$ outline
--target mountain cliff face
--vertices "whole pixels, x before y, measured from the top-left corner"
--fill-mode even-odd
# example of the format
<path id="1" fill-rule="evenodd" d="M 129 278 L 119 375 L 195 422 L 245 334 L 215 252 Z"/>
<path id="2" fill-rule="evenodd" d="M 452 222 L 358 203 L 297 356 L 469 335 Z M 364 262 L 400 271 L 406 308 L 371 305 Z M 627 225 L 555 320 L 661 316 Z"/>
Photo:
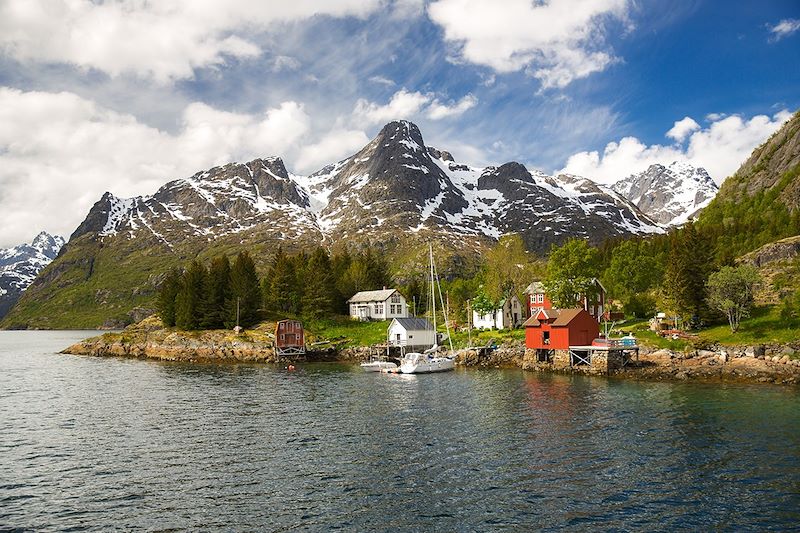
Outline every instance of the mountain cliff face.
<path id="1" fill-rule="evenodd" d="M 169 182 L 151 196 L 123 199 L 106 192 L 72 235 L 62 255 L 44 271 L 1 325 L 8 327 L 89 327 L 123 324 L 150 307 L 164 271 L 189 260 L 248 249 L 262 269 L 279 245 L 290 250 L 321 244 L 328 246 L 359 246 L 365 244 L 381 247 L 387 252 L 435 238 L 456 254 L 473 256 L 504 233 L 519 232 L 530 250 L 541 253 L 572 236 L 598 243 L 608 238 L 665 231 L 617 192 L 576 176 L 548 176 L 514 162 L 479 169 L 457 163 L 450 153 L 426 146 L 417 125 L 404 121 L 388 123 L 370 143 L 354 155 L 307 176 L 292 175 L 278 157 L 225 165 Z"/>
<path id="2" fill-rule="evenodd" d="M 718 192 L 718 188 L 705 169 L 676 161 L 668 166 L 657 164 L 652 165 L 645 171 L 631 175 L 615 183 L 612 188 L 635 205 L 653 220 L 665 226 L 681 225 L 694 217 L 711 202 Z"/>
<path id="3" fill-rule="evenodd" d="M 800 112 L 798 112 L 763 144 L 754 150 L 750 157 L 742 165 L 733 176 L 729 177 L 722 185 L 719 195 L 719 203 L 732 202 L 766 192 L 773 192 L 776 200 L 792 211 L 800 207 L 800 180 L 797 176 L 800 172 Z"/>
<path id="4" fill-rule="evenodd" d="M 52 236 L 45 232 L 41 232 L 30 244 L 26 243 L 10 248 L 0 250 L 0 319 L 4 316 L 34 280 L 41 270 L 57 256 L 65 241 L 61 236 Z"/>

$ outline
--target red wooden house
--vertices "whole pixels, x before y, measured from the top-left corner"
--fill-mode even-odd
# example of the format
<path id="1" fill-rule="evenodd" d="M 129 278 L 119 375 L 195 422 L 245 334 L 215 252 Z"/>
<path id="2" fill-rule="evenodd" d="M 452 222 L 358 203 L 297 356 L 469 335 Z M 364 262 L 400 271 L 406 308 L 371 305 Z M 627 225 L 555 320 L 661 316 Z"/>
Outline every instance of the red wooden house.
<path id="1" fill-rule="evenodd" d="M 564 310 L 546 309 L 540 310 L 533 316 L 525 322 L 526 347 L 530 349 L 551 350 L 568 350 L 570 346 L 589 346 L 595 338 L 599 336 L 599 326 L 597 320 L 584 309 L 577 308 Z"/>
<path id="2" fill-rule="evenodd" d="M 300 355 L 305 354 L 305 346 L 304 331 L 301 321 L 288 319 L 280 321 L 276 324 L 275 335 L 275 349 L 277 355 Z"/>

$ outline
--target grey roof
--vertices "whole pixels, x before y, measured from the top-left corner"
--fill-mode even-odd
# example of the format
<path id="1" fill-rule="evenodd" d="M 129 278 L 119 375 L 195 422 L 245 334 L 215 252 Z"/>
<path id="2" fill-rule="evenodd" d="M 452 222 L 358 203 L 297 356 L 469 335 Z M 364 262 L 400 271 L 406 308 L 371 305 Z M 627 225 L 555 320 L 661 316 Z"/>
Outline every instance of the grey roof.
<path id="1" fill-rule="evenodd" d="M 383 302 L 396 292 L 396 289 L 383 289 L 385 290 L 362 291 L 355 294 L 348 301 L 348 303 L 379 302 Z"/>
<path id="2" fill-rule="evenodd" d="M 392 321 L 397 321 L 406 331 L 413 330 L 417 331 L 424 330 L 433 330 L 433 325 L 427 319 L 421 318 L 396 318 Z"/>

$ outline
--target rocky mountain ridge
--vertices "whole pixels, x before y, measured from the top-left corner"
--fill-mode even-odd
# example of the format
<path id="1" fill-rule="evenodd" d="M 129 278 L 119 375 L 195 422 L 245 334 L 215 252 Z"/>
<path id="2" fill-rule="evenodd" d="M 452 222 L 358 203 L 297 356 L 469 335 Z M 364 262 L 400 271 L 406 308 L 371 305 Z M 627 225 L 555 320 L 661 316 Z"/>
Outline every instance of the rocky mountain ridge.
<path id="1" fill-rule="evenodd" d="M 548 176 L 513 161 L 497 167 L 476 168 L 456 163 L 450 153 L 427 147 L 417 126 L 404 120 L 387 124 L 373 140 L 357 153 L 308 176 L 289 174 L 280 158 L 257 159 L 244 164 L 234 163 L 200 172 L 189 178 L 170 181 L 151 196 L 124 199 L 105 193 L 70 239 L 89 233 L 101 239 L 120 234 L 132 239 L 144 233 L 170 247 L 186 239 L 208 240 L 252 231 L 269 232 L 276 240 L 318 242 L 392 241 L 404 234 L 426 231 L 469 238 L 494 239 L 507 232 L 520 232 L 529 249 L 543 253 L 554 243 L 574 235 L 598 242 L 610 237 L 663 232 L 662 228 L 615 191 L 576 176 Z"/>
<path id="2" fill-rule="evenodd" d="M 623 196 L 656 222 L 664 226 L 678 226 L 693 218 L 714 199 L 719 189 L 705 169 L 683 162 L 676 161 L 667 166 L 656 164 L 651 165 L 644 171 L 632 174 L 612 185 L 612 189 Z"/>
<path id="3" fill-rule="evenodd" d="M 42 269 L 55 259 L 65 242 L 64 238 L 59 236 L 53 236 L 43 231 L 34 238 L 31 243 L 24 243 L 10 248 L 0 249 L 0 319 L 4 316 L 33 281 Z"/>

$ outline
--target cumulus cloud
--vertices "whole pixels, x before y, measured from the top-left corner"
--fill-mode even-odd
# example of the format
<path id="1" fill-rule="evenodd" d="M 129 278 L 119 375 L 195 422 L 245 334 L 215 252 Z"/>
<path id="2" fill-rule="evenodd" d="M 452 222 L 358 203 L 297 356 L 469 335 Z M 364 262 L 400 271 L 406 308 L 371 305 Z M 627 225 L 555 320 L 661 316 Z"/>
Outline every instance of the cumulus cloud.
<path id="1" fill-rule="evenodd" d="M 467 94 L 460 101 L 449 104 L 443 103 L 431 93 L 411 92 L 403 88 L 396 92 L 385 105 L 362 99 L 357 100 L 352 116 L 355 123 L 364 126 L 374 125 L 397 119 L 412 119 L 418 116 L 424 116 L 432 120 L 439 120 L 460 115 L 476 105 L 478 101 L 473 95 Z"/>
<path id="2" fill-rule="evenodd" d="M 71 93 L 26 92 L 0 87 L 0 210 L 4 215 L 0 246 L 12 245 L 27 240 L 42 229 L 68 236 L 104 191 L 109 190 L 120 197 L 151 193 L 170 179 L 188 176 L 199 170 L 233 161 L 244 161 L 263 156 L 278 155 L 284 157 L 289 169 L 304 171 L 316 170 L 320 164 L 344 157 L 367 143 L 366 135 L 361 131 L 335 130 L 319 136 L 315 134 L 311 119 L 299 102 L 287 101 L 256 115 L 233 113 L 219 110 L 202 103 L 191 103 L 183 109 L 179 131 L 171 133 L 141 123 L 133 116 L 111 110 Z"/>
<path id="3" fill-rule="evenodd" d="M 290 2 L 250 2 L 246 0 L 230 0 L 223 3 L 191 0 L 160 0 L 154 3 L 131 0 L 7 0 L 0 3 L 0 50 L 21 62 L 31 61 L 73 64 L 81 68 L 100 70 L 112 76 L 128 73 L 167 82 L 172 80 L 192 77 L 195 69 L 222 65 L 228 58 L 249 59 L 262 53 L 258 45 L 245 37 L 276 23 L 300 20 L 319 15 L 364 17 L 381 7 L 381 0 L 301 0 Z"/>
<path id="4" fill-rule="evenodd" d="M 771 34 L 771 41 L 774 42 L 791 35 L 799 30 L 800 30 L 800 19 L 784 19 L 773 26 L 767 26 Z"/>
<path id="5" fill-rule="evenodd" d="M 436 100 L 431 103 L 427 111 L 427 117 L 433 120 L 437 120 L 454 116 L 459 116 L 476 105 L 478 101 L 472 94 L 467 94 L 459 101 L 449 106 Z"/>
<path id="6" fill-rule="evenodd" d="M 671 138 L 680 143 L 684 141 L 689 134 L 701 128 L 700 125 L 693 119 L 687 116 L 679 121 L 675 122 L 673 127 L 666 134 L 667 137 Z"/>
<path id="7" fill-rule="evenodd" d="M 444 38 L 454 45 L 459 60 L 490 67 L 500 73 L 524 70 L 541 82 L 543 89 L 563 88 L 573 81 L 603 70 L 615 61 L 614 55 L 605 45 L 604 35 L 607 22 L 612 19 L 628 22 L 629 0 L 553 0 L 541 2 L 526 0 L 506 0 L 500 10 L 493 0 L 437 0 L 428 7 L 429 17 L 444 29 Z"/>
<path id="8" fill-rule="evenodd" d="M 772 116 L 758 115 L 747 120 L 737 115 L 728 116 L 712 122 L 708 127 L 701 128 L 689 116 L 677 122 L 666 135 L 687 143 L 667 146 L 657 144 L 648 146 L 635 137 L 626 137 L 617 142 L 608 143 L 602 153 L 595 151 L 583 151 L 570 156 L 565 167 L 559 172 L 585 176 L 601 183 L 612 183 L 631 174 L 645 170 L 652 163 L 668 164 L 674 161 L 684 161 L 706 169 L 718 184 L 736 171 L 752 152 L 791 117 L 791 113 L 784 110 Z"/>

